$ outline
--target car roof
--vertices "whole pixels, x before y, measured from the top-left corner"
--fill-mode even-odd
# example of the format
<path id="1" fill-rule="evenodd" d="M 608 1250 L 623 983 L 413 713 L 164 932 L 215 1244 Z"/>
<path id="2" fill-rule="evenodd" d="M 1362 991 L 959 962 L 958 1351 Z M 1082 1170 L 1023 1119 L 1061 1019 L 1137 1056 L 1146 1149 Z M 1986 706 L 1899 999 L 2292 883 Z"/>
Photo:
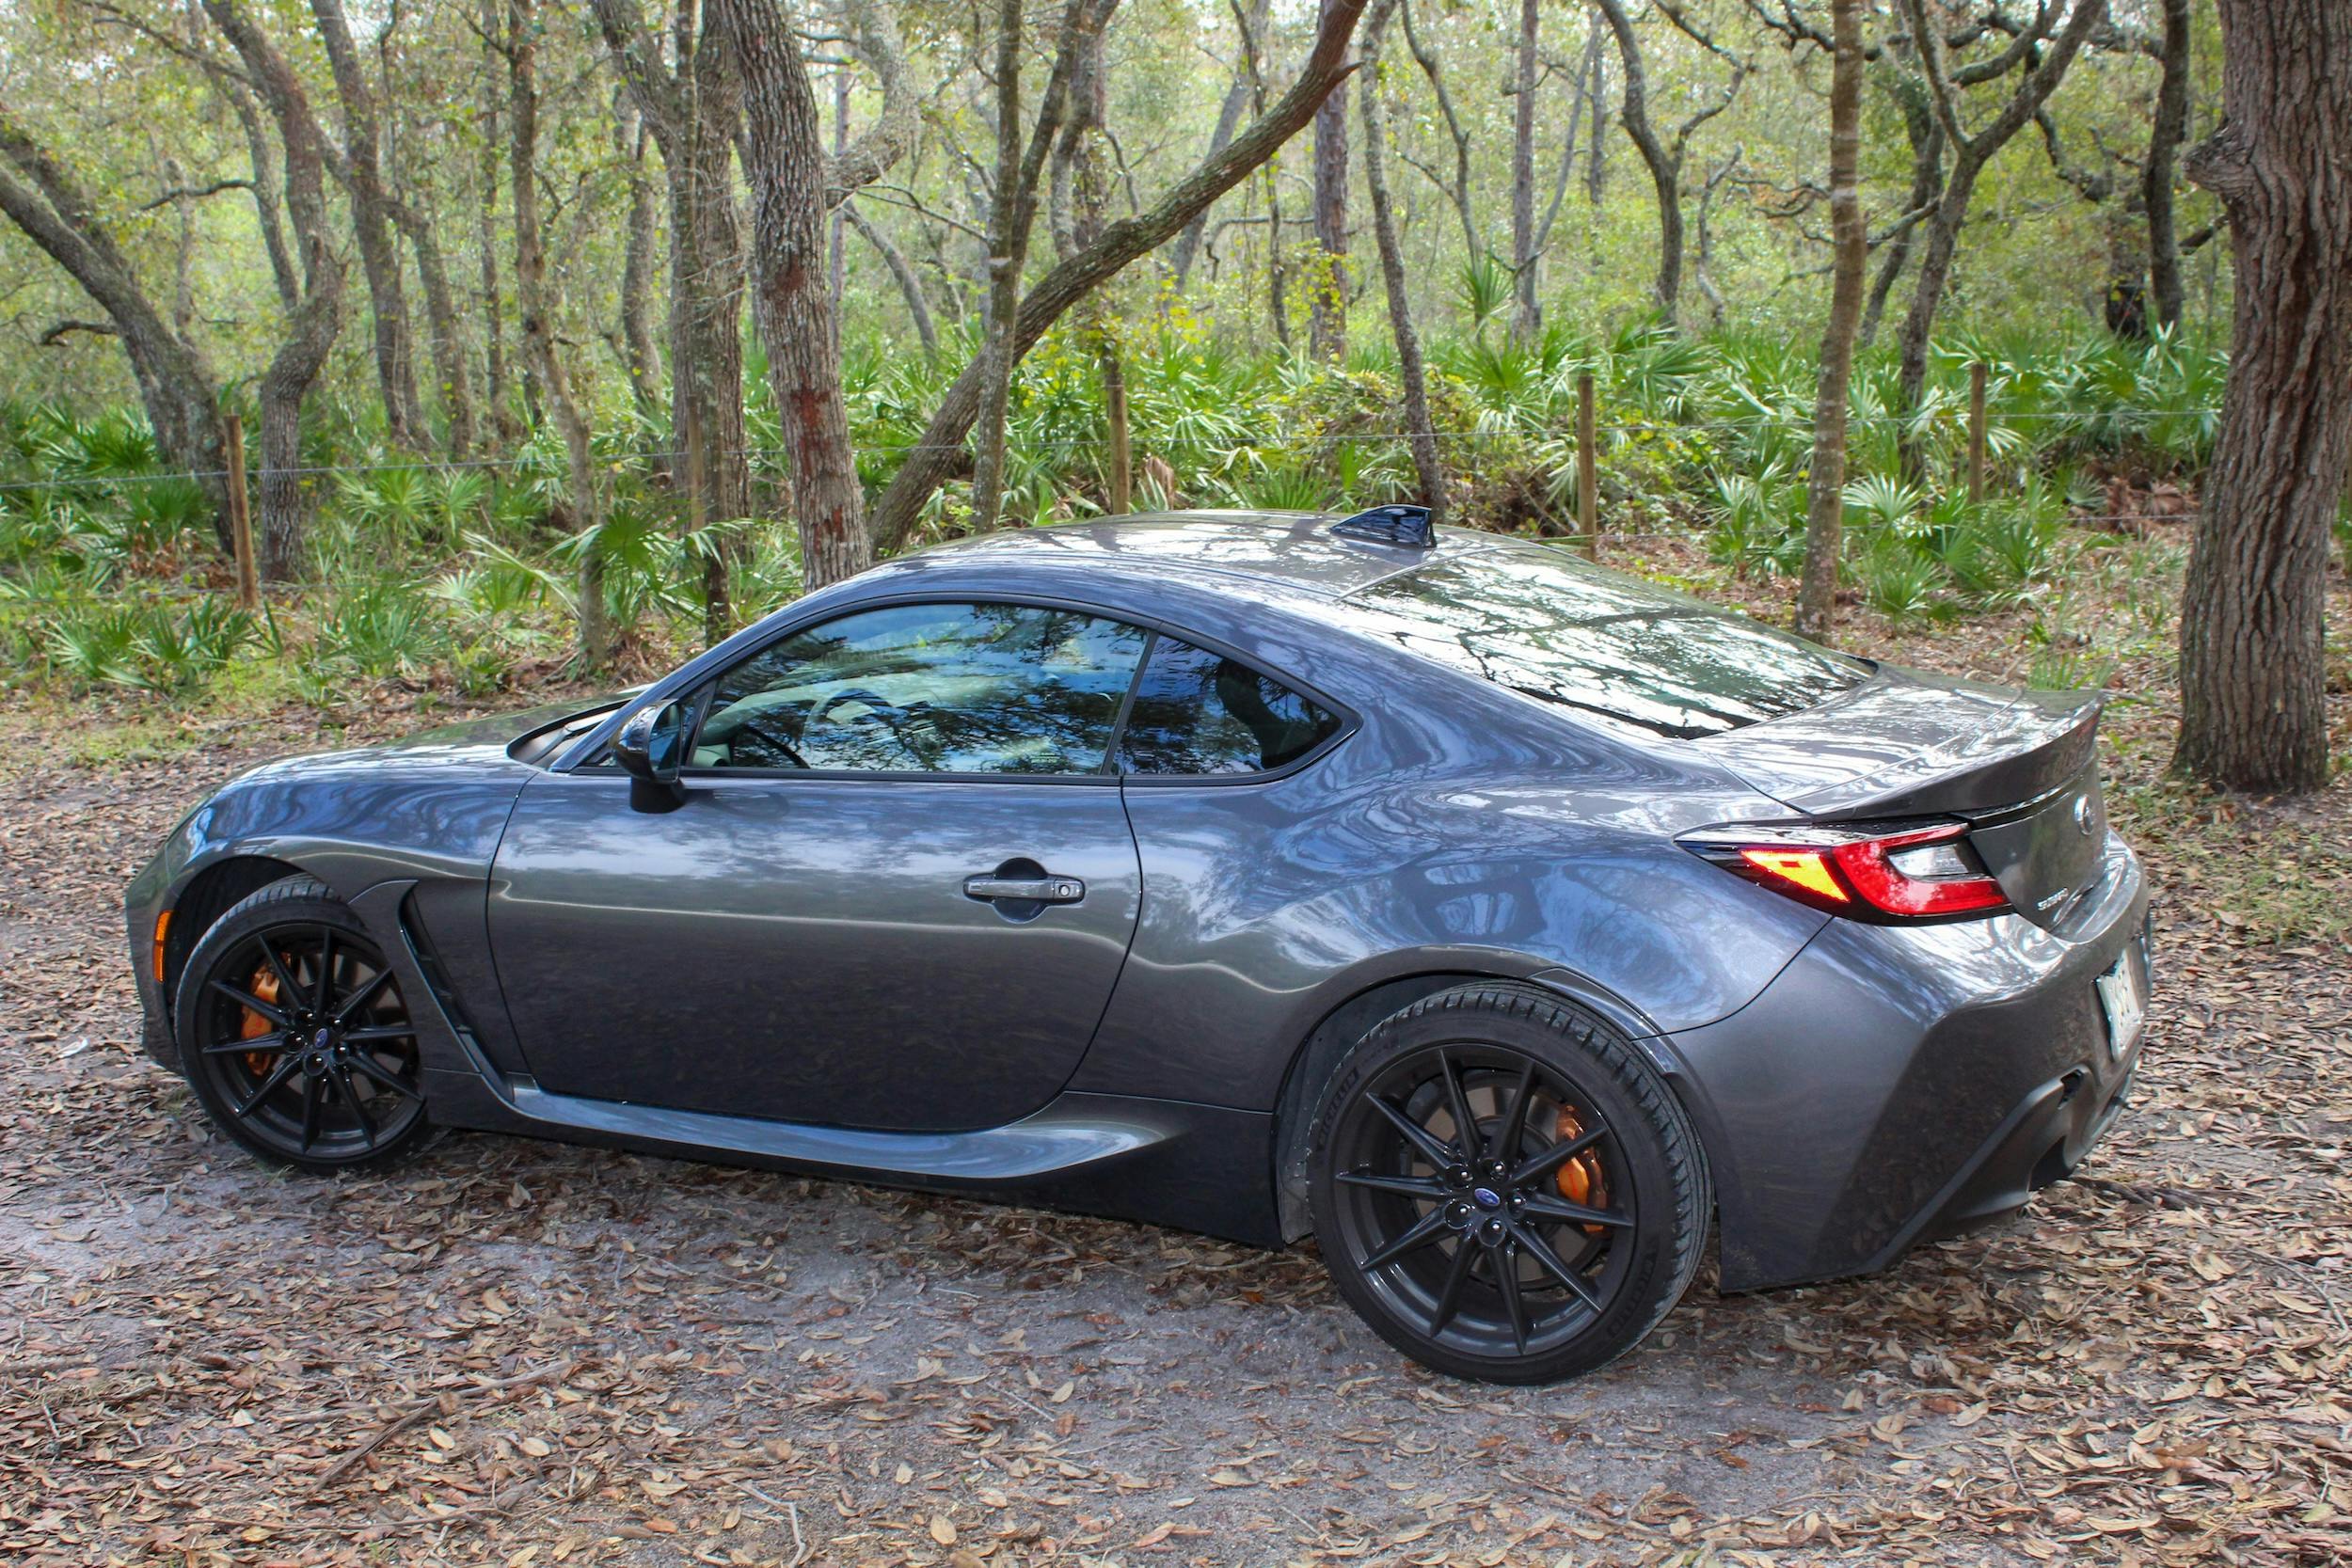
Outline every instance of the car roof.
<path id="1" fill-rule="evenodd" d="M 1272 591 L 1331 600 L 1436 562 L 1493 549 L 1502 542 L 1472 531 L 1440 528 L 1436 546 L 1421 548 L 1332 535 L 1331 527 L 1347 515 L 1337 513 L 1204 510 L 1149 514 L 995 531 L 896 558 L 909 566 L 1074 566 L 1156 578 L 1240 579 Z"/>

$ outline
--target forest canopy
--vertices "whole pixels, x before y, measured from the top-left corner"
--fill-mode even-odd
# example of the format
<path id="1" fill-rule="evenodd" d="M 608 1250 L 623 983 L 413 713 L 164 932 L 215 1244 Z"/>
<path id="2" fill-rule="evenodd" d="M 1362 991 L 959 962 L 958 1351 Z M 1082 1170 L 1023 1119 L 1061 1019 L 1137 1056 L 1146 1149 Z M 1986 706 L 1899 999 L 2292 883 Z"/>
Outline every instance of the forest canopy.
<path id="1" fill-rule="evenodd" d="M 262 577 L 334 589 L 311 608 L 332 648 L 344 597 L 375 594 L 371 673 L 473 661 L 493 685 L 562 621 L 588 669 L 734 625 L 891 550 L 972 530 L 1174 504 L 1332 507 L 1418 496 L 1459 521 L 1576 541 L 1689 527 L 1739 575 L 1813 574 L 1799 621 L 1822 636 L 1841 593 L 1894 615 L 2028 595 L 2057 570 L 2068 520 L 2126 525 L 2196 489 L 2218 432 L 2233 272 L 2227 219 L 2182 160 L 2222 122 L 2220 19 L 2187 0 L 1260 0 L 932 5 L 866 0 L 49 0 L 0 9 L 0 229 L 9 581 L 56 610 L 25 647 L 69 681 L 177 680 L 136 648 L 187 636 L 171 602 L 141 634 L 114 588 L 227 573 L 230 441 L 243 438 Z M 1832 148 L 1839 29 L 1852 49 L 1851 204 L 1838 216 Z M 1817 354 L 1826 325 L 1856 356 L 1850 388 Z M 1834 291 L 1842 232 L 1861 269 Z M 1576 424 L 1590 412 L 1594 460 L 1580 468 Z"/>

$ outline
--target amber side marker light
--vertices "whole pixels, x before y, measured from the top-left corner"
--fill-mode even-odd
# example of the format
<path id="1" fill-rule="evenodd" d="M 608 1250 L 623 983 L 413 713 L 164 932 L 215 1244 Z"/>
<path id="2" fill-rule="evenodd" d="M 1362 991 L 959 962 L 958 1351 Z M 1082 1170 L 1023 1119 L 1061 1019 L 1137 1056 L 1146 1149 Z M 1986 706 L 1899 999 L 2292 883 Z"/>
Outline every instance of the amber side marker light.
<path id="1" fill-rule="evenodd" d="M 152 955 L 152 976 L 159 986 L 165 982 L 167 943 L 167 934 L 172 916 L 171 911 L 167 909 L 158 914 L 154 927 Z"/>
<path id="2" fill-rule="evenodd" d="M 1782 850 L 1749 847 L 1740 849 L 1740 858 L 1763 875 L 1750 879 L 1768 883 L 1772 880 L 1784 881 L 1833 903 L 1849 903 L 1849 895 L 1835 877 L 1823 853 L 1818 849 Z"/>
<path id="3" fill-rule="evenodd" d="M 1966 822 L 1938 821 L 1926 823 L 1775 828 L 1733 826 L 1683 836 L 1682 846 L 1731 873 L 1788 897 L 1835 914 L 1879 923 L 1942 920 L 1992 914 L 2010 908 L 2008 898 L 1968 845 Z"/>

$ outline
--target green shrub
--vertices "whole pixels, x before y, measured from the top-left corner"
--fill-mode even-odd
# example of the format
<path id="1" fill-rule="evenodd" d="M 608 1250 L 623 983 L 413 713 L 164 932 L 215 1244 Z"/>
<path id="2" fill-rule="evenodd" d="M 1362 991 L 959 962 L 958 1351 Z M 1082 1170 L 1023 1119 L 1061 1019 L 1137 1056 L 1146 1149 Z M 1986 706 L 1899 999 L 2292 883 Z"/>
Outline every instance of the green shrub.
<path id="1" fill-rule="evenodd" d="M 1852 573 L 1867 606 L 1895 621 L 1907 621 L 1934 613 L 1938 607 L 1937 594 L 1945 578 L 1938 564 L 1900 539 L 1889 537 L 1860 555 L 1852 564 Z"/>
<path id="2" fill-rule="evenodd" d="M 201 599 L 180 610 L 162 600 L 120 604 L 88 599 L 56 606 L 42 628 L 43 649 L 52 667 L 72 683 L 86 687 L 114 686 L 157 692 L 183 692 L 210 681 L 258 631 L 255 616 L 215 599 Z"/>
<path id="3" fill-rule="evenodd" d="M 317 620 L 316 652 L 325 659 L 342 664 L 366 677 L 381 678 L 428 668 L 442 657 L 449 643 L 448 628 L 433 613 L 430 601 L 422 590 L 400 581 L 376 578 L 341 592 L 322 590 L 326 600 Z"/>

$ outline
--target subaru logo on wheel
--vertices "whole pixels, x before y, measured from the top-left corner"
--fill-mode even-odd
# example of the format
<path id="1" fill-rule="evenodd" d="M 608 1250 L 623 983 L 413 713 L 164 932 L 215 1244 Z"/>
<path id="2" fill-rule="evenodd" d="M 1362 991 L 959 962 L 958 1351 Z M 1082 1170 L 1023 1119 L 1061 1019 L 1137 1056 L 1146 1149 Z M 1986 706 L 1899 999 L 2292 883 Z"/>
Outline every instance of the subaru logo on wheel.
<path id="1" fill-rule="evenodd" d="M 1500 1207 L 1502 1201 L 1500 1196 L 1492 1190 L 1485 1187 L 1480 1187 L 1473 1190 L 1473 1199 L 1481 1208 L 1492 1210 Z"/>

